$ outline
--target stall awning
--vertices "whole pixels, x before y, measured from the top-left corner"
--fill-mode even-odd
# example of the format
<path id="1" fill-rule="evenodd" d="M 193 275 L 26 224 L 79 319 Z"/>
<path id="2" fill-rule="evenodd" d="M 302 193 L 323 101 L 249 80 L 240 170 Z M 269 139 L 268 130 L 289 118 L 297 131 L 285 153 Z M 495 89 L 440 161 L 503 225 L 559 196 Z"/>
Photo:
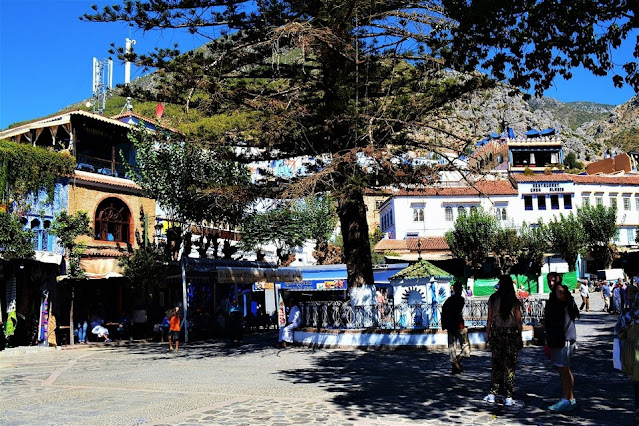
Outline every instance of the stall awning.
<path id="1" fill-rule="evenodd" d="M 286 270 L 244 267 L 226 267 L 218 266 L 216 269 L 218 283 L 238 283 L 251 284 L 262 281 L 271 282 L 278 282 L 282 281 L 296 283 L 302 280 L 302 273 L 290 268 Z"/>

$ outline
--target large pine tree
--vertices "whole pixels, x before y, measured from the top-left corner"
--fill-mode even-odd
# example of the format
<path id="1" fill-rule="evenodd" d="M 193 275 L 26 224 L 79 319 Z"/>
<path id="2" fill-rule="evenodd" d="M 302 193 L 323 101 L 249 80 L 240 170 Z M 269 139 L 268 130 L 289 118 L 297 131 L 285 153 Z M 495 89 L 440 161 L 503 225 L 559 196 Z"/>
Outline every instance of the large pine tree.
<path id="1" fill-rule="evenodd" d="M 142 30 L 184 30 L 210 37 L 211 42 L 198 50 L 182 54 L 174 47 L 139 55 L 135 53 L 126 55 L 121 47 L 114 51 L 140 65 L 157 69 L 155 84 L 134 94 L 183 106 L 180 128 L 189 140 L 235 147 L 236 160 L 246 162 L 312 155 L 318 163 L 314 174 L 279 185 L 269 179 L 262 189 L 270 196 L 292 197 L 328 191 L 337 199 L 350 287 L 374 282 L 362 190 L 369 186 L 392 184 L 431 184 L 441 171 L 452 164 L 414 167 L 398 159 L 405 151 L 438 152 L 449 150 L 462 154 L 470 144 L 446 126 L 446 104 L 496 83 L 473 70 L 480 65 L 499 79 L 540 93 L 551 84 L 557 73 L 568 77 L 570 67 L 584 65 L 598 74 L 612 67 L 608 47 L 615 46 L 638 24 L 630 3 L 582 0 L 578 8 L 545 0 L 474 1 L 330 0 L 294 1 L 174 0 L 132 0 L 83 16 L 86 20 L 100 22 L 125 21 Z M 638 86 L 636 70 L 631 63 L 626 69 L 628 82 Z M 612 22 L 615 17 L 625 18 L 622 24 L 596 28 L 598 21 Z"/>

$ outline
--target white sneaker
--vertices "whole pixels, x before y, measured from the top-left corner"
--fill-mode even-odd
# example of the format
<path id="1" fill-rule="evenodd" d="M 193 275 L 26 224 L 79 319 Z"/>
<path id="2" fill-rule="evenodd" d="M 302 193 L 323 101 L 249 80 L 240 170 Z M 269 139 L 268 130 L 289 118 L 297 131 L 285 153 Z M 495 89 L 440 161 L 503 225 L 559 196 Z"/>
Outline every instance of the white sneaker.
<path id="1" fill-rule="evenodd" d="M 505 397 L 504 405 L 507 406 L 513 406 L 514 404 L 514 402 L 512 398 L 511 397 L 507 397 L 506 399 Z"/>
<path id="2" fill-rule="evenodd" d="M 495 395 L 491 394 L 488 394 L 487 396 L 483 398 L 483 401 L 487 403 L 494 403 L 495 401 Z"/>

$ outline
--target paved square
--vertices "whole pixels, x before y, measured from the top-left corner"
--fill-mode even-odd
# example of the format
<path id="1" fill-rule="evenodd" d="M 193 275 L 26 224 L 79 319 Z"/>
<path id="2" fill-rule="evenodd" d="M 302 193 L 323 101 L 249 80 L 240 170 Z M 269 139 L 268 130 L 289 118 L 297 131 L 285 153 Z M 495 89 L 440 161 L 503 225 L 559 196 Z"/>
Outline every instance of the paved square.
<path id="1" fill-rule="evenodd" d="M 229 349 L 224 341 L 201 342 L 181 345 L 178 353 L 168 352 L 166 344 L 152 343 L 116 344 L 97 344 L 62 350 L 50 350 L 22 353 L 17 348 L 0 352 L 0 425 L 90 424 L 98 425 L 177 424 L 264 425 L 314 424 L 333 425 L 360 424 L 572 424 L 595 425 L 632 424 L 634 405 L 633 385 L 629 378 L 612 368 L 611 356 L 614 316 L 598 312 L 584 313 L 578 324 L 579 348 L 573 360 L 578 409 L 569 415 L 551 413 L 546 408 L 560 397 L 559 375 L 549 365 L 540 347 L 527 347 L 522 350 L 515 385 L 516 408 L 507 409 L 498 403 L 490 407 L 480 401 L 489 388 L 490 352 L 475 350 L 464 364 L 466 374 L 450 376 L 447 354 L 442 351 L 410 350 L 386 350 L 376 351 L 294 348 L 280 350 L 273 347 L 277 337 L 276 332 L 248 335 L 240 348 Z M 593 310 L 600 309 L 596 294 L 592 294 Z"/>

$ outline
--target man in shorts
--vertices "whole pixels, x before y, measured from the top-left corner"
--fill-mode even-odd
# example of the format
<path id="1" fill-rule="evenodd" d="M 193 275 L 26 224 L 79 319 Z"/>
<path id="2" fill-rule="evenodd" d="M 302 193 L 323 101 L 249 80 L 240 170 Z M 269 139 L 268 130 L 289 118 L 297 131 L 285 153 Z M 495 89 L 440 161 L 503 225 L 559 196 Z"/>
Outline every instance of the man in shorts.
<path id="1" fill-rule="evenodd" d="M 169 331 L 168 335 L 169 351 L 173 350 L 172 340 L 175 344 L 175 351 L 178 351 L 179 345 L 180 324 L 179 307 L 175 307 L 169 318 Z"/>

